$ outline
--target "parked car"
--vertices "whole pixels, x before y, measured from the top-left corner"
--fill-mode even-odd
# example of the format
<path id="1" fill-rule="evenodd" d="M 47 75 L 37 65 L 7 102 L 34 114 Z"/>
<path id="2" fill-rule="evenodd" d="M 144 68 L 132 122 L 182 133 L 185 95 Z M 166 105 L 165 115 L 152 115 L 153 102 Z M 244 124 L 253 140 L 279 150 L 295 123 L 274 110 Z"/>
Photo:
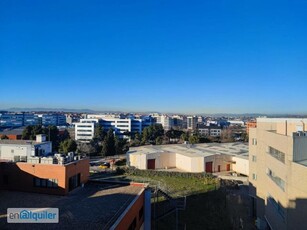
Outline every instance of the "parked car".
<path id="1" fill-rule="evenodd" d="M 100 164 L 99 168 L 110 168 L 110 163 L 108 162 L 104 162 L 100 163 Z"/>

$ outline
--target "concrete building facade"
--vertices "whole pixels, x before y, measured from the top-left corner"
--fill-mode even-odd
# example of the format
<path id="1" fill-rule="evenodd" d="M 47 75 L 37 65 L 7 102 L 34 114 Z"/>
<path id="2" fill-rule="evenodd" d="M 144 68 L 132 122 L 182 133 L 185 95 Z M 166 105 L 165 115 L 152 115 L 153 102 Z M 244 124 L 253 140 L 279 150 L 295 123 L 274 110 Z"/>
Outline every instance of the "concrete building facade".
<path id="1" fill-rule="evenodd" d="M 75 140 L 83 142 L 90 142 L 94 137 L 95 127 L 97 123 L 98 125 L 98 119 L 80 119 L 80 122 L 76 123 L 74 123 L 75 127 Z"/>
<path id="2" fill-rule="evenodd" d="M 259 229 L 306 229 L 307 221 L 305 217 L 307 210 L 307 183 L 303 182 L 307 175 L 307 119 L 265 118 L 257 118 L 257 128 L 250 128 L 249 135 L 249 153 L 250 171 L 249 175 L 250 187 L 250 194 L 252 201 L 252 213 L 256 220 L 257 225 Z"/>
<path id="3" fill-rule="evenodd" d="M 197 126 L 197 119 L 199 119 L 195 116 L 188 116 L 187 119 L 187 129 L 190 130 L 196 130 Z"/>
<path id="4" fill-rule="evenodd" d="M 141 133 L 143 128 L 143 124 L 144 122 L 146 128 L 149 123 L 151 123 L 151 120 L 146 120 L 130 118 L 88 118 L 84 119 L 80 119 L 80 123 L 75 123 L 75 140 L 78 140 L 84 142 L 88 142 L 93 139 L 94 135 L 95 126 L 99 124 L 102 125 L 103 129 L 107 132 L 110 128 L 114 130 L 114 134 L 121 138 L 130 138 L 124 134 L 128 132 L 137 133 L 135 132 Z M 95 116 L 90 116 L 93 117 Z"/>

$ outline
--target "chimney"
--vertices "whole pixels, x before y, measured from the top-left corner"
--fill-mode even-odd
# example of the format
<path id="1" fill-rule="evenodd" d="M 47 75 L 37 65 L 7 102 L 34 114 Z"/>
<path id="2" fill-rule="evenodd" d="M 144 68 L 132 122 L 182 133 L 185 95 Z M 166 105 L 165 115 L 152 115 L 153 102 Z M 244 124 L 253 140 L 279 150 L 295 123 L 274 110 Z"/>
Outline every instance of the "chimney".
<path id="1" fill-rule="evenodd" d="M 38 134 L 37 136 L 36 134 L 36 142 L 41 143 L 46 141 L 46 135 L 42 134 Z"/>

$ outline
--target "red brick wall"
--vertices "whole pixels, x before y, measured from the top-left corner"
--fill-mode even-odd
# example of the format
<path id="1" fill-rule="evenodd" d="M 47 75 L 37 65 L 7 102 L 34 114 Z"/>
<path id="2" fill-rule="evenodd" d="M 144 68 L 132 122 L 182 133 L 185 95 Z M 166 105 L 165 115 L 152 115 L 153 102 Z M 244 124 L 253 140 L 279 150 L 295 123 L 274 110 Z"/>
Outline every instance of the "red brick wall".
<path id="1" fill-rule="evenodd" d="M 67 165 L 43 164 L 33 164 L 20 162 L 16 163 L 1 163 L 0 168 L 1 176 L 0 185 L 3 189 L 24 191 L 29 192 L 34 192 L 51 194 L 64 195 L 68 193 L 68 178 L 79 173 L 81 174 L 81 183 L 86 183 L 88 179 L 89 173 L 89 159 L 86 158 L 76 162 Z M 35 187 L 33 183 L 33 177 L 44 179 L 58 179 L 58 188 L 47 188 Z M 6 185 L 3 180 L 3 175 L 7 175 L 9 183 Z"/>
<path id="2" fill-rule="evenodd" d="M 6 136 L 11 140 L 21 140 L 22 136 L 22 135 L 11 134 L 9 135 L 4 135 L 2 136 Z M 2 135 L 3 134 L 0 134 L 0 138 Z"/>
<path id="3" fill-rule="evenodd" d="M 144 210 L 145 212 L 144 202 L 145 196 L 144 198 L 145 190 L 143 190 L 143 191 L 135 202 L 118 224 L 115 229 L 118 230 L 125 230 L 129 228 L 129 227 L 132 223 L 135 217 L 136 221 L 136 229 L 140 229 L 144 221 Z M 140 211 L 143 206 L 143 216 L 140 220 L 139 211 Z"/>

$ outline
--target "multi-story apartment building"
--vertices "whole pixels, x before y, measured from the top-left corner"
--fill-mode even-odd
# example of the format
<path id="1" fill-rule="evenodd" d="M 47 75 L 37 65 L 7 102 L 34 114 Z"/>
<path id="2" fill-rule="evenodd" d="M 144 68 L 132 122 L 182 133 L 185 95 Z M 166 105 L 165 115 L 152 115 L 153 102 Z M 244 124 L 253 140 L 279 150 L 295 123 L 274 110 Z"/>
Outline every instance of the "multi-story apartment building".
<path id="1" fill-rule="evenodd" d="M 197 129 L 198 129 L 199 134 L 203 135 L 204 136 L 211 136 L 216 137 L 221 136 L 222 129 L 221 127 L 216 125 L 214 126 L 207 126 L 199 124 Z"/>
<path id="2" fill-rule="evenodd" d="M 197 120 L 198 118 L 194 116 L 188 116 L 187 119 L 187 129 L 190 130 L 196 130 L 197 126 Z"/>
<path id="3" fill-rule="evenodd" d="M 165 115 L 153 114 L 153 118 L 155 119 L 155 123 L 160 124 L 161 124 L 164 130 L 166 130 L 166 131 L 171 129 L 174 125 L 174 121 L 171 116 L 170 118 L 168 115 Z"/>
<path id="4" fill-rule="evenodd" d="M 184 117 L 179 115 L 174 115 L 172 116 L 173 122 L 174 129 L 175 128 L 180 129 L 184 128 Z"/>
<path id="5" fill-rule="evenodd" d="M 0 115 L 0 127 L 19 127 L 24 125 L 24 114 L 22 113 L 3 113 L 1 114 Z"/>
<path id="6" fill-rule="evenodd" d="M 66 125 L 66 116 L 62 114 L 40 114 L 42 115 L 38 115 L 40 119 L 41 125 L 46 126 L 53 125 L 57 126 L 61 126 Z"/>
<path id="7" fill-rule="evenodd" d="M 257 128 L 250 128 L 249 133 L 249 167 L 250 195 L 252 199 L 252 212 L 254 217 L 257 218 L 256 222 L 259 229 L 276 229 L 280 230 L 287 229 L 306 229 L 307 223 L 306 212 L 307 214 L 307 183 L 304 181 L 307 176 L 307 119 L 263 118 L 257 118 Z"/>
<path id="8" fill-rule="evenodd" d="M 25 126 L 30 125 L 34 125 L 38 124 L 38 116 L 34 114 L 30 113 L 7 113 L 5 114 L 0 114 L 0 126 L 5 127 L 9 127 L 11 128 Z"/>
<path id="9" fill-rule="evenodd" d="M 32 113 L 4 113 L 0 114 L 0 127 L 5 127 L 12 128 L 31 125 L 36 125 L 40 124 L 45 126 L 52 125 L 58 126 L 65 125 L 66 125 L 66 116 L 61 114 L 39 114 L 39 115 Z"/>

